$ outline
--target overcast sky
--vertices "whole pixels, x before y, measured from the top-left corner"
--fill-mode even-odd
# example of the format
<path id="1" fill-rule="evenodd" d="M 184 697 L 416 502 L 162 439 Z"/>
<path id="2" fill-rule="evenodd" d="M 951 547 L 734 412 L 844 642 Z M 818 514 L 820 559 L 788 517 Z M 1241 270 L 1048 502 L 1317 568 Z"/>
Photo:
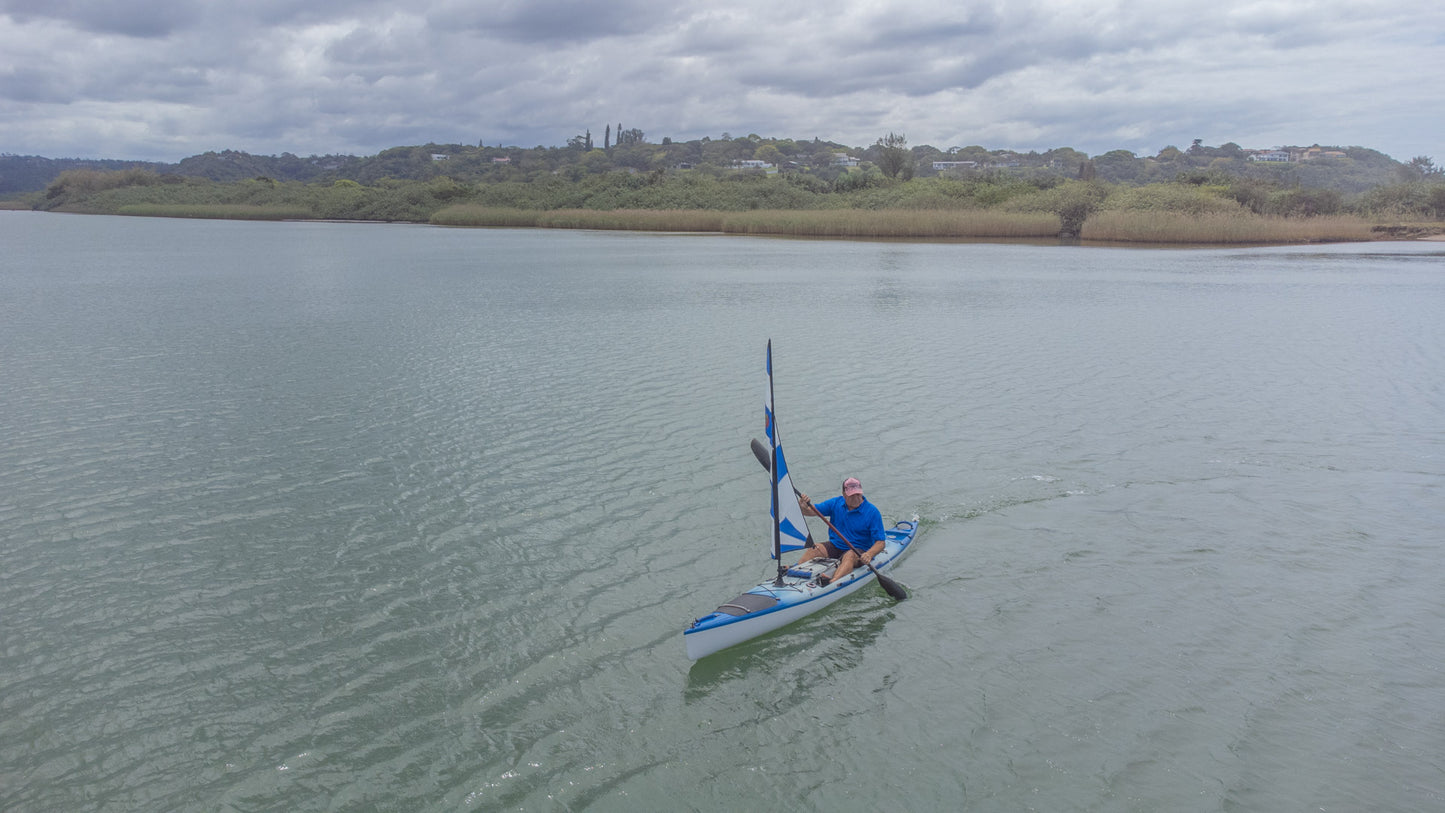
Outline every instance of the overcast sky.
<path id="1" fill-rule="evenodd" d="M 746 134 L 869 145 L 890 131 L 905 133 L 910 144 L 1040 150 L 1068 146 L 1095 155 L 1118 148 L 1151 155 L 1168 145 L 1237 143 L 1247 148 L 1312 144 L 1371 147 L 1402 161 L 1424 154 L 1445 165 L 1445 4 L 1438 0 L 1222 0 L 1182 3 L 1133 0 L 952 0 L 948 2 L 598 0 L 0 0 L 0 153 L 171 161 L 209 150 L 235 149 L 260 154 L 373 154 L 388 147 L 431 142 L 556 147 L 589 128 L 599 145 L 607 125 L 641 129 L 652 142 Z"/>

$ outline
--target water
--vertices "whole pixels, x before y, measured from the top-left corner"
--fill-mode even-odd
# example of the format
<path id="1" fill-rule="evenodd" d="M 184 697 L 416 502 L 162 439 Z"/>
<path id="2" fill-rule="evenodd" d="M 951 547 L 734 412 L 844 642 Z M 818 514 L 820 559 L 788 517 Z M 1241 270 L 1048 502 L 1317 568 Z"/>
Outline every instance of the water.
<path id="1" fill-rule="evenodd" d="M 1445 245 L 1424 243 L 1209 250 L 836 242 L 331 224 L 259 224 L 0 213 L 0 810 L 808 810 L 1132 811 L 1433 810 L 1445 805 L 1445 319 Z M 798 486 L 821 497 L 855 474 L 890 521 L 920 513 L 921 537 L 894 574 L 913 594 L 897 605 L 876 588 L 790 628 L 694 664 L 683 656 L 682 627 L 764 576 L 765 484 L 747 442 L 761 433 L 761 352 L 774 339 L 778 408 Z"/>

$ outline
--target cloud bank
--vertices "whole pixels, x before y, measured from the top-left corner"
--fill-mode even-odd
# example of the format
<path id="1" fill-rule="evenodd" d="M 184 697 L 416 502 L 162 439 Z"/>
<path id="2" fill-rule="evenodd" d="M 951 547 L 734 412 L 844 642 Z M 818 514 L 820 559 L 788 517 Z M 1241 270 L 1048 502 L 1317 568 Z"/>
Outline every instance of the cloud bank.
<path id="1" fill-rule="evenodd" d="M 617 125 L 644 130 L 650 140 L 749 134 L 870 144 L 888 131 L 904 132 L 912 144 L 1045 150 L 1066 145 L 1095 155 L 1116 148 L 1151 154 L 1168 145 L 1239 143 L 1247 147 L 1321 143 L 1372 147 L 1402 160 L 1423 154 L 1445 159 L 1440 123 L 1445 91 L 1436 77 L 1445 61 L 1445 7 L 1435 1 L 1237 0 L 1173 7 L 1127 0 L 1018 0 L 1014 2 L 733 2 L 684 5 L 656 0 L 530 0 L 381 2 L 268 0 L 115 3 L 108 0 L 0 0 L 0 153 L 165 160 L 226 148 L 265 154 L 373 153 L 392 146 L 427 142 L 560 147 L 571 135 Z"/>

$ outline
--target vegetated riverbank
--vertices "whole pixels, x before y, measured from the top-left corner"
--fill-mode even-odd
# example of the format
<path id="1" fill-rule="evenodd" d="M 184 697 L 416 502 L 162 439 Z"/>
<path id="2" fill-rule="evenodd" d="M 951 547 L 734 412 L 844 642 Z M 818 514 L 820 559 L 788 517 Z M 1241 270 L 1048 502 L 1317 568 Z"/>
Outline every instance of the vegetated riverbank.
<path id="1" fill-rule="evenodd" d="M 939 210 L 766 210 L 731 212 L 700 210 L 530 210 L 457 205 L 437 211 L 426 222 L 440 226 L 616 230 L 867 239 L 908 239 L 1041 240 L 1061 237 L 1059 217 L 1045 213 Z M 1445 224 L 1382 224 L 1351 215 L 1305 218 L 1250 215 L 1187 215 L 1169 212 L 1116 211 L 1093 214 L 1073 236 L 1084 242 L 1203 245 L 1256 245 L 1445 238 Z M 319 216 L 304 207 L 236 204 L 196 205 L 137 204 L 118 208 L 113 214 L 129 216 L 279 221 L 294 220 L 345 220 L 349 222 L 413 222 L 407 221 Z"/>
<path id="2" fill-rule="evenodd" d="M 1140 186 L 1073 180 L 1038 183 L 1012 178 L 887 180 L 865 175 L 848 183 L 822 184 L 806 177 L 680 173 L 643 176 L 614 173 L 569 179 L 554 176 L 531 183 L 461 184 L 444 177 L 425 182 L 387 181 L 371 187 L 345 180 L 327 184 L 307 184 L 259 178 L 224 184 L 130 170 L 110 173 L 79 171 L 65 173 L 44 193 L 26 201 L 33 208 L 59 212 L 252 220 L 333 220 L 430 223 L 450 226 L 603 229 L 878 239 L 1077 239 L 1090 242 L 1205 245 L 1335 242 L 1414 238 L 1445 231 L 1445 223 L 1363 196 L 1346 211 L 1337 196 L 1314 190 L 1276 190 L 1260 197 L 1249 189 L 1181 181 Z"/>
<path id="3" fill-rule="evenodd" d="M 1044 238 L 1058 236 L 1059 222 L 1055 216 L 1038 213 L 1013 214 L 985 211 L 898 210 L 756 210 L 744 212 L 685 210 L 582 210 L 532 211 L 459 205 L 441 210 L 431 218 L 431 223 L 448 226 L 570 228 L 699 232 L 820 237 L 889 238 Z"/>

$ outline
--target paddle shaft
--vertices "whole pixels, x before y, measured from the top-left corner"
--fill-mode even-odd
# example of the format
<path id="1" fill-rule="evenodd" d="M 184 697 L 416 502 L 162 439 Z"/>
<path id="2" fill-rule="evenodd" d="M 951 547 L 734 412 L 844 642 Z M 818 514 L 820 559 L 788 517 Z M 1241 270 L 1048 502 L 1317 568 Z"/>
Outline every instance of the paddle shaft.
<path id="1" fill-rule="evenodd" d="M 907 596 L 906 591 L 892 579 L 882 574 L 868 561 L 862 560 L 862 554 L 866 551 L 860 551 L 857 545 L 831 523 L 828 518 L 822 515 L 809 501 L 815 516 L 824 521 L 825 525 L 859 557 L 859 561 L 869 569 L 878 580 L 880 584 L 888 594 L 898 600 L 904 600 Z M 751 447 L 755 455 L 764 468 L 771 471 L 771 461 L 766 449 L 757 439 L 753 439 Z M 801 492 L 794 487 L 795 498 L 803 496 Z"/>

